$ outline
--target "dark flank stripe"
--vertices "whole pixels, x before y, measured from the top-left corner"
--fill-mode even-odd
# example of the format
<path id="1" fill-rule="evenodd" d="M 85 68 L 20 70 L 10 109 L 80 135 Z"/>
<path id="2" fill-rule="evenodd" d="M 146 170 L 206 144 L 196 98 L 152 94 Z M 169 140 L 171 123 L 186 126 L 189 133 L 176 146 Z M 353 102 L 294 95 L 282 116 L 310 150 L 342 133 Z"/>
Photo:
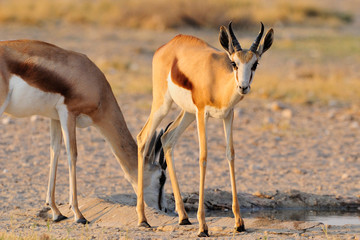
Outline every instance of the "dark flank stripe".
<path id="1" fill-rule="evenodd" d="M 179 68 L 178 64 L 178 60 L 179 59 L 175 58 L 172 65 L 171 72 L 171 77 L 173 82 L 177 85 L 188 90 L 192 90 L 193 88 L 193 86 L 189 79 Z"/>
<path id="2" fill-rule="evenodd" d="M 62 95 L 66 98 L 70 96 L 71 92 L 71 87 L 67 81 L 61 76 L 55 72 L 50 70 L 31 61 L 24 61 L 8 60 L 7 62 L 8 68 L 12 74 L 14 74 L 20 77 L 24 80 L 30 85 L 39 89 L 46 92 L 58 93 Z"/>

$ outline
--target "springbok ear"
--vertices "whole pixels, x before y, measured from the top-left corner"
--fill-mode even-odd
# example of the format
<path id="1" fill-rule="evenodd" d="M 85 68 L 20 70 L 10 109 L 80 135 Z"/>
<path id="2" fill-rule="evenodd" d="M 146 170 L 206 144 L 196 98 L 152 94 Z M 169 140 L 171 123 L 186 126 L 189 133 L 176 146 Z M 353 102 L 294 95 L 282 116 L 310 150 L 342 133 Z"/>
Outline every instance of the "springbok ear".
<path id="1" fill-rule="evenodd" d="M 225 26 L 221 26 L 220 28 L 219 39 L 221 45 L 225 50 L 228 54 L 230 56 L 234 51 L 234 50 L 231 43 L 230 44 L 230 39 L 227 33 L 227 30 Z"/>
<path id="2" fill-rule="evenodd" d="M 272 45 L 274 36 L 274 32 L 272 28 L 267 32 L 267 33 L 264 39 L 264 41 L 259 50 L 259 52 L 260 56 L 268 50 Z"/>

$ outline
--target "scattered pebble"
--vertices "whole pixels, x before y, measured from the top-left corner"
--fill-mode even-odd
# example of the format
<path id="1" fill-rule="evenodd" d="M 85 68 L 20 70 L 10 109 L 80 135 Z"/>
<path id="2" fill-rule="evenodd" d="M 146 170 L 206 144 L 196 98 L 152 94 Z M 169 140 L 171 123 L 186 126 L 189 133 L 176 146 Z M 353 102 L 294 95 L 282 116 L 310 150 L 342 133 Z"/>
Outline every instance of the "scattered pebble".
<path id="1" fill-rule="evenodd" d="M 273 124 L 274 123 L 274 119 L 268 116 L 269 117 L 265 117 L 263 121 L 263 124 Z"/>
<path id="2" fill-rule="evenodd" d="M 35 115 L 30 117 L 30 122 L 36 122 L 38 120 L 38 116 Z"/>
<path id="3" fill-rule="evenodd" d="M 6 117 L 2 119 L 2 124 L 6 125 L 11 124 L 15 123 L 14 122 L 11 118 L 7 117 Z"/>
<path id="4" fill-rule="evenodd" d="M 307 171 L 302 169 L 294 168 L 293 171 L 293 173 L 304 175 L 308 172 Z"/>
<path id="5" fill-rule="evenodd" d="M 336 113 L 337 111 L 333 109 L 332 109 L 328 112 L 327 117 L 329 119 L 334 119 L 336 117 Z"/>
<path id="6" fill-rule="evenodd" d="M 350 176 L 349 175 L 345 173 L 344 174 L 343 173 L 341 177 L 342 179 L 346 179 Z"/>
<path id="7" fill-rule="evenodd" d="M 358 122 L 357 121 L 353 121 L 351 122 L 349 127 L 352 129 L 358 129 L 360 126 Z"/>
<path id="8" fill-rule="evenodd" d="M 268 108 L 273 111 L 277 111 L 282 110 L 286 108 L 284 104 L 280 102 L 276 101 L 271 103 L 268 105 Z"/>
<path id="9" fill-rule="evenodd" d="M 282 110 L 281 114 L 283 118 L 291 119 L 293 115 L 293 114 L 292 110 L 288 109 L 283 109 L 285 110 Z"/>

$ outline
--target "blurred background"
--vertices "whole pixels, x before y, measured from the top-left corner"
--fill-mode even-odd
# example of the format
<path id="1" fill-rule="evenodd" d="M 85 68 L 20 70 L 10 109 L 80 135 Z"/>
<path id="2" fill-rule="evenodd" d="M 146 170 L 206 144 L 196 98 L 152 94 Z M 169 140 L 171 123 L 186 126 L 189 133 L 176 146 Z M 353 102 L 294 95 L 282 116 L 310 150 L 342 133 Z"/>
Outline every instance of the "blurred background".
<path id="1" fill-rule="evenodd" d="M 25 38 L 47 41 L 65 48 L 85 53 L 104 71 L 116 94 L 151 94 L 151 59 L 155 50 L 179 33 L 191 34 L 203 39 L 215 47 L 221 49 L 218 39 L 219 27 L 233 21 L 235 32 L 244 48 L 249 47 L 259 31 L 260 21 L 264 23 L 266 31 L 272 26 L 275 31 L 275 39 L 273 47 L 264 55 L 255 77 L 250 98 L 261 98 L 279 100 L 292 103 L 311 104 L 351 105 L 360 103 L 360 75 L 359 71 L 360 49 L 360 0 L 305 0 L 301 1 L 283 0 L 204 0 L 200 1 L 186 0 L 130 0 L 11 0 L 0 0 L 0 35 L 2 40 Z"/>

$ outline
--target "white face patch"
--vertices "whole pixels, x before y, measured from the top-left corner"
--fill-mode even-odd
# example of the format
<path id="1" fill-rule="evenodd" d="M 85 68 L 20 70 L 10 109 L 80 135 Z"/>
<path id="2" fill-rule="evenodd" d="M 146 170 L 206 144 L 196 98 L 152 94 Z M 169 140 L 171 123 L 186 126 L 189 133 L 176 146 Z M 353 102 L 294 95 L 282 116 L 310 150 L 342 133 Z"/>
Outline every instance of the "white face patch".
<path id="1" fill-rule="evenodd" d="M 26 117 L 34 115 L 39 115 L 52 118 L 54 119 L 58 119 L 58 115 L 55 106 L 56 104 L 62 96 L 60 94 L 44 92 L 37 88 L 33 87 L 28 84 L 21 78 L 13 74 L 9 81 L 9 92 L 11 92 L 9 103 L 4 112 L 15 117 Z"/>
<path id="2" fill-rule="evenodd" d="M 171 72 L 170 72 L 167 79 L 168 83 L 168 90 L 170 94 L 171 97 L 176 104 L 187 112 L 192 113 L 196 113 L 196 107 L 193 102 L 192 98 L 192 94 L 191 91 L 181 87 L 177 85 L 172 81 L 171 76 Z"/>
<path id="3" fill-rule="evenodd" d="M 161 170 L 157 171 L 157 170 L 154 171 L 144 172 L 144 199 L 147 206 L 160 210 L 164 210 L 167 206 L 165 195 L 165 191 L 166 190 L 162 189 L 161 195 L 161 208 L 163 209 L 159 209 L 159 201 L 160 187 L 160 182 Z"/>
<path id="4" fill-rule="evenodd" d="M 255 62 L 258 60 L 255 54 L 254 54 L 252 58 L 247 63 L 243 64 L 237 59 L 236 63 L 238 67 L 237 71 L 234 71 L 235 76 L 235 80 L 238 87 L 237 91 L 241 94 L 245 94 L 249 92 L 251 83 L 254 76 L 254 71 L 252 71 Z M 242 89 L 247 89 L 244 93 Z"/>

